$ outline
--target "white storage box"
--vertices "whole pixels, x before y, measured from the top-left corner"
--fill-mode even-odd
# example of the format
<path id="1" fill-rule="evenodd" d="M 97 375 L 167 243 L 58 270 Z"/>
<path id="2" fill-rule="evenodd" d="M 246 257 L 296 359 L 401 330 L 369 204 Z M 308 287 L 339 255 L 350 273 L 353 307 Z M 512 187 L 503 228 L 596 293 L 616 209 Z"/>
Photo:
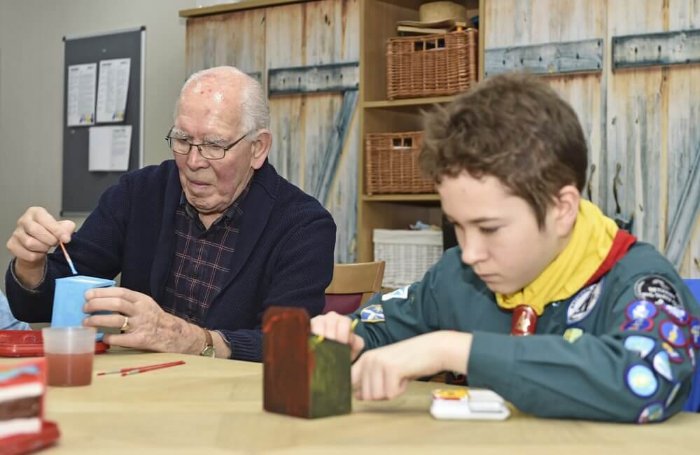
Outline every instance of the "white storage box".
<path id="1" fill-rule="evenodd" d="M 373 229 L 374 261 L 386 261 L 383 283 L 383 287 L 396 288 L 411 284 L 420 280 L 428 269 L 439 260 L 443 252 L 442 232 L 434 230 L 401 230 Z"/>

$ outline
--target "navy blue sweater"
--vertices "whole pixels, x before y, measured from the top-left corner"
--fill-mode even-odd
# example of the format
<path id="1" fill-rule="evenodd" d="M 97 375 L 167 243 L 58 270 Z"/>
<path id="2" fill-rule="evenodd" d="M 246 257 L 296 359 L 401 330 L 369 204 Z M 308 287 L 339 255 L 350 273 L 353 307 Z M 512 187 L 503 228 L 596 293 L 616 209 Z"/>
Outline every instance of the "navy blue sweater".
<path id="1" fill-rule="evenodd" d="M 324 305 L 324 292 L 332 277 L 336 226 L 331 215 L 314 199 L 278 175 L 267 161 L 254 175 L 249 193 L 242 203 L 243 216 L 241 220 L 237 251 L 230 264 L 231 274 L 228 282 L 214 299 L 205 318 L 205 327 L 220 331 L 231 345 L 233 359 L 260 361 L 262 354 L 261 322 L 263 313 L 269 306 L 291 306 L 305 308 L 310 316 L 319 315 Z M 182 191 L 174 161 L 168 160 L 157 166 L 150 166 L 124 175 L 117 184 L 105 191 L 95 209 L 66 246 L 73 261 L 82 275 L 113 278 L 121 273 L 121 286 L 150 295 L 157 302 L 163 297 L 173 258 L 175 245 L 174 222 Z M 33 322 L 49 321 L 51 317 L 55 279 L 70 275 L 70 271 L 59 250 L 49 255 L 46 278 L 36 291 L 28 291 L 18 284 L 9 268 L 6 275 L 6 291 L 13 312 L 18 319 Z"/>

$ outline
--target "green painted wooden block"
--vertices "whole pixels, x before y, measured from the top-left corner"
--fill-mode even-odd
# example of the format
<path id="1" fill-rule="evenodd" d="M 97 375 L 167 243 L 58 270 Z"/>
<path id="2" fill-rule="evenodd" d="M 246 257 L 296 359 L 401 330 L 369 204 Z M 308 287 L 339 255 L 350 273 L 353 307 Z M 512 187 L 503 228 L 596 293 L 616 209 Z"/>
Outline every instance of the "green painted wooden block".
<path id="1" fill-rule="evenodd" d="M 329 340 L 321 340 L 310 333 L 309 318 L 305 310 L 297 308 L 273 307 L 266 312 L 263 321 L 264 407 L 266 411 L 300 417 L 313 418 L 351 413 L 350 352 L 349 346 Z"/>

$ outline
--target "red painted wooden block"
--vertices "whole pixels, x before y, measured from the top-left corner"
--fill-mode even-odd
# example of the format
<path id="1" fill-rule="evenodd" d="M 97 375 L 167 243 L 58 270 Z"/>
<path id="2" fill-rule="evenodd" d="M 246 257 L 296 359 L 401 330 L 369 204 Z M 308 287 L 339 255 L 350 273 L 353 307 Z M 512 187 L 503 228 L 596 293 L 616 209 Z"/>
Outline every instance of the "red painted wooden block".
<path id="1" fill-rule="evenodd" d="M 305 310 L 297 308 L 273 307 L 265 313 L 263 323 L 264 407 L 266 411 L 300 417 L 313 418 L 345 414 L 351 412 L 350 355 L 349 346 L 328 340 L 321 340 L 310 332 L 309 317 Z"/>

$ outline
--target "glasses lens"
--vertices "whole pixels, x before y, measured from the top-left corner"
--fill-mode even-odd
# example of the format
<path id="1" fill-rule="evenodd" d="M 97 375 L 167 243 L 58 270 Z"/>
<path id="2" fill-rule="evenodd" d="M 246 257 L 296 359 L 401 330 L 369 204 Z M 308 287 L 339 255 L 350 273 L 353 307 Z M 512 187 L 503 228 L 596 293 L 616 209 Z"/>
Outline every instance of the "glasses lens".
<path id="1" fill-rule="evenodd" d="M 211 144 L 204 144 L 199 147 L 200 154 L 207 159 L 212 159 L 214 160 L 223 158 L 225 154 L 224 148 L 220 146 Z"/>
<path id="2" fill-rule="evenodd" d="M 170 144 L 172 149 L 175 153 L 184 154 L 188 154 L 190 147 L 189 142 L 183 139 L 174 138 L 170 138 Z"/>

